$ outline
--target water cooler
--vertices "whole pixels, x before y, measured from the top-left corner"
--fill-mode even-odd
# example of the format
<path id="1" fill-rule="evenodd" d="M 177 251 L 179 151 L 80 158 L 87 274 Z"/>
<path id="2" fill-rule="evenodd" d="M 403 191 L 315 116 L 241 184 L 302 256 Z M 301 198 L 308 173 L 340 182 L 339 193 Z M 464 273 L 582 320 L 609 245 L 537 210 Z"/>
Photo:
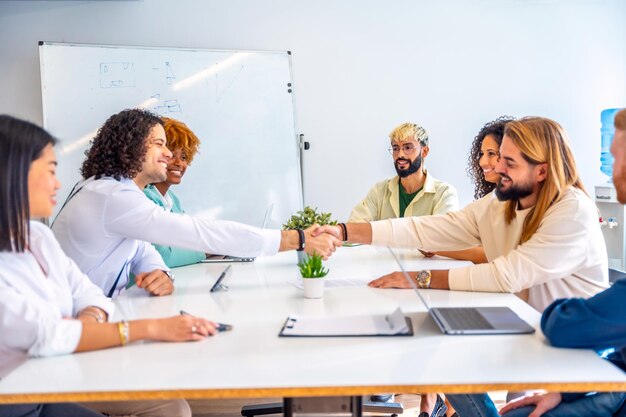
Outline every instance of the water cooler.
<path id="1" fill-rule="evenodd" d="M 595 186 L 595 196 L 596 204 L 600 212 L 600 222 L 606 245 L 609 264 L 609 268 L 623 271 L 626 270 L 625 260 L 626 258 L 626 214 L 625 206 L 619 203 L 616 198 L 616 192 L 612 183 Z"/>
<path id="2" fill-rule="evenodd" d="M 607 249 L 609 268 L 621 271 L 626 270 L 626 228 L 625 215 L 626 211 L 625 206 L 618 202 L 616 196 L 616 191 L 611 181 L 595 187 L 595 196 L 596 204 L 600 212 L 600 222 Z M 610 178 L 612 178 L 613 158 L 610 152 L 610 148 L 614 133 L 614 117 L 619 109 L 606 109 L 601 112 L 601 171 Z"/>

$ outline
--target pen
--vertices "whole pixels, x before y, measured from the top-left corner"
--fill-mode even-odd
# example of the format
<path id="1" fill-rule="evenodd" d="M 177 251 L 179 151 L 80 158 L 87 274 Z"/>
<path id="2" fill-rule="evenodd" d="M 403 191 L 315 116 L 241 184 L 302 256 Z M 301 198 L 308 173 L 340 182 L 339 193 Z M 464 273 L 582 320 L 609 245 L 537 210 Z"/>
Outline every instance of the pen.
<path id="1" fill-rule="evenodd" d="M 221 281 L 228 272 L 231 269 L 232 265 L 228 265 L 220 275 L 218 279 L 218 281 Z"/>
<path id="2" fill-rule="evenodd" d="M 215 329 L 219 332 L 232 330 L 233 328 L 233 326 L 229 324 L 220 323 L 216 322 L 217 326 Z M 180 315 L 186 315 L 191 316 L 191 314 L 183 310 L 180 310 Z"/>
<path id="3" fill-rule="evenodd" d="M 214 292 L 220 289 L 227 289 L 227 287 L 226 286 L 222 284 L 223 279 L 231 268 L 232 265 L 228 265 L 220 275 L 213 286 L 210 290 L 210 292 Z"/>

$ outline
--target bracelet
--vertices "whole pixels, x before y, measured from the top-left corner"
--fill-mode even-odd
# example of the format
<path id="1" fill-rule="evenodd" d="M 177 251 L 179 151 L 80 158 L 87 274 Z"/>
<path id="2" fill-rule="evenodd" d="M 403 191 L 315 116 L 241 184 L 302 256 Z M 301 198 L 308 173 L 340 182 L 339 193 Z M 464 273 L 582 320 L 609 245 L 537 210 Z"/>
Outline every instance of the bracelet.
<path id="1" fill-rule="evenodd" d="M 80 312 L 79 316 L 84 316 L 82 315 L 90 316 L 96 319 L 97 323 L 103 323 L 105 322 L 104 318 L 99 312 L 87 310 L 88 311 L 84 311 Z"/>
<path id="2" fill-rule="evenodd" d="M 347 227 L 345 223 L 338 223 L 338 224 L 342 230 L 343 242 L 344 240 L 344 242 L 348 240 L 347 235 Z"/>
<path id="3" fill-rule="evenodd" d="M 119 322 L 118 323 L 118 330 L 120 338 L 121 344 L 121 346 L 125 346 L 129 342 L 130 336 L 129 328 L 129 324 L 127 321 L 123 320 Z"/>
<path id="4" fill-rule="evenodd" d="M 299 245 L 297 249 L 295 250 L 299 251 L 303 251 L 305 247 L 305 236 L 304 231 L 300 229 L 296 229 L 297 233 L 298 231 L 299 239 Z"/>

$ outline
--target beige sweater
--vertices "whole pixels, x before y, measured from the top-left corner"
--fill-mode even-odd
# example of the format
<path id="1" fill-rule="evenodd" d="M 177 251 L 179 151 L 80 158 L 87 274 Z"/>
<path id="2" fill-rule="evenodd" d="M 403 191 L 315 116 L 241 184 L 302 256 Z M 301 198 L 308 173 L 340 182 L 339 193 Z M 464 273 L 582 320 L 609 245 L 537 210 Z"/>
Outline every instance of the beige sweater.
<path id="1" fill-rule="evenodd" d="M 523 223 L 530 209 L 516 211 L 517 216 L 510 224 L 506 224 L 504 213 L 505 203 L 498 201 L 492 193 L 472 203 L 462 210 L 444 215 L 385 220 L 372 223 L 372 244 L 377 245 L 410 248 L 418 248 L 430 251 L 459 250 L 479 245 L 483 246 L 489 263 L 454 269 L 449 271 L 449 285 L 451 290 L 518 293 L 528 288 L 528 303 L 541 312 L 557 298 L 572 297 L 589 297 L 608 287 L 608 263 L 604 240 L 600 229 L 597 210 L 591 199 L 578 189 L 569 188 L 547 212 L 537 231 L 526 243 L 519 244 Z"/>
<path id="2" fill-rule="evenodd" d="M 369 191 L 366 197 L 354 207 L 349 218 L 348 222 L 367 222 L 400 217 L 399 198 L 399 176 L 376 183 Z M 435 178 L 428 172 L 422 189 L 413 199 L 406 208 L 404 217 L 443 214 L 460 209 L 456 190 L 450 185 Z"/>

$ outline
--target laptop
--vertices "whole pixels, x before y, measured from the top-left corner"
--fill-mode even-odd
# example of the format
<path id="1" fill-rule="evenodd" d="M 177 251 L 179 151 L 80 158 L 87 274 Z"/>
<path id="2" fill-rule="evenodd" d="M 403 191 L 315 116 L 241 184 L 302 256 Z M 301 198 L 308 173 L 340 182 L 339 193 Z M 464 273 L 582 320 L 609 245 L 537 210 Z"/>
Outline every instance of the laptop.
<path id="1" fill-rule="evenodd" d="M 398 258 L 391 248 L 387 248 L 398 265 L 404 276 L 416 293 L 421 302 L 426 308 L 428 312 L 443 333 L 451 335 L 477 335 L 500 334 L 533 334 L 536 330 L 517 315 L 514 311 L 507 307 L 459 307 L 431 308 L 426 300 L 422 295 L 415 282 L 411 279 Z"/>
<path id="2" fill-rule="evenodd" d="M 256 257 L 240 257 L 225 255 L 209 255 L 208 257 L 200 262 L 205 263 L 216 263 L 239 262 L 254 262 Z M 271 203 L 267 208 L 265 213 L 263 222 L 262 229 L 266 228 L 269 222 L 274 207 L 274 203 Z"/>

